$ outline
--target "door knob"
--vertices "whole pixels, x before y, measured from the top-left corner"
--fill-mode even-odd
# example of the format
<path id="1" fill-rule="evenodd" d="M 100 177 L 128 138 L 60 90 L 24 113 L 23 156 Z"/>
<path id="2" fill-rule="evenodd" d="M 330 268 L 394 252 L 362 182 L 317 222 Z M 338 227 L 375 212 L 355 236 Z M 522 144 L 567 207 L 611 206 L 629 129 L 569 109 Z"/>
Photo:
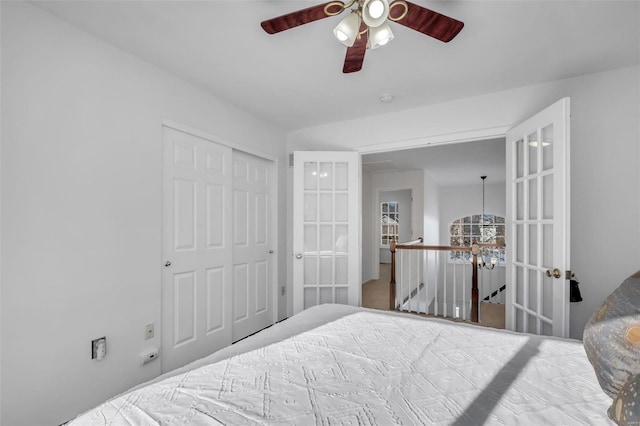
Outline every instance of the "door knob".
<path id="1" fill-rule="evenodd" d="M 548 277 L 552 277 L 552 276 L 557 279 L 559 279 L 560 278 L 562 274 L 560 270 L 557 268 L 552 269 L 554 270 L 547 270 L 546 272 L 546 276 Z"/>
<path id="2" fill-rule="evenodd" d="M 170 267 L 172 265 L 171 261 L 166 261 L 164 265 L 166 267 Z"/>
<path id="3" fill-rule="evenodd" d="M 295 255 L 296 259 L 301 259 L 303 257 L 302 253 L 296 253 Z"/>
<path id="4" fill-rule="evenodd" d="M 269 254 L 273 254 L 274 252 L 274 250 L 269 250 Z"/>

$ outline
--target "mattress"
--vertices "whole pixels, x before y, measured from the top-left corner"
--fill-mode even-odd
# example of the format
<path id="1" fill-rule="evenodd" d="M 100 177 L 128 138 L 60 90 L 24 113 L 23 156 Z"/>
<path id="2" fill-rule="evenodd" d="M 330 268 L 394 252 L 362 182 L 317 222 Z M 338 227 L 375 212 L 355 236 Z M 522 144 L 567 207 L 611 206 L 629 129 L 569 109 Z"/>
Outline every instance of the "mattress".
<path id="1" fill-rule="evenodd" d="M 241 342 L 112 399 L 71 421 L 71 425 L 254 425 L 258 424 L 281 425 L 446 425 L 509 425 L 520 424 L 543 425 L 612 425 L 605 412 L 612 401 L 600 388 L 580 341 L 520 334 L 447 321 L 338 305 L 322 305 L 311 308 Z"/>

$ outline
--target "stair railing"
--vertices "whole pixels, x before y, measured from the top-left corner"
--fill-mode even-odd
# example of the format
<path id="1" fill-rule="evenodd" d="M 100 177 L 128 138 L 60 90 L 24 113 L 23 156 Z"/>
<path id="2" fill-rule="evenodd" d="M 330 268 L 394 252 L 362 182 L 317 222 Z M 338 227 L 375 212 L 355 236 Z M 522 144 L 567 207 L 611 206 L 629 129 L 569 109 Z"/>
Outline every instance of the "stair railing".
<path id="1" fill-rule="evenodd" d="M 478 283 L 479 277 L 478 256 L 482 248 L 504 248 L 495 244 L 474 244 L 470 247 L 424 245 L 423 238 L 403 243 L 390 242 L 391 255 L 390 310 L 400 310 L 446 317 L 451 317 L 478 322 L 479 318 L 479 294 Z M 470 284 L 470 291 L 466 290 Z"/>

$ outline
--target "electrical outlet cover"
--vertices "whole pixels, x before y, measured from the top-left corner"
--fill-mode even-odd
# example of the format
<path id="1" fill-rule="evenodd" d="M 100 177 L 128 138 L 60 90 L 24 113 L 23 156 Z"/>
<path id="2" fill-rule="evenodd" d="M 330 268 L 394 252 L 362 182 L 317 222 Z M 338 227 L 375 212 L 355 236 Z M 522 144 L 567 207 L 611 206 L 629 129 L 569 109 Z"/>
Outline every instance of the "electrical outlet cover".
<path id="1" fill-rule="evenodd" d="M 153 347 L 148 349 L 140 354 L 141 361 L 141 365 L 144 365 L 158 358 L 159 354 L 159 351 L 157 347 Z"/>
<path id="2" fill-rule="evenodd" d="M 99 360 L 103 359 L 106 355 L 106 337 L 102 337 L 97 339 L 92 340 L 92 359 L 96 359 Z"/>
<path id="3" fill-rule="evenodd" d="M 154 327 L 154 323 L 150 323 L 145 325 L 145 340 L 147 340 L 153 338 L 155 334 Z"/>

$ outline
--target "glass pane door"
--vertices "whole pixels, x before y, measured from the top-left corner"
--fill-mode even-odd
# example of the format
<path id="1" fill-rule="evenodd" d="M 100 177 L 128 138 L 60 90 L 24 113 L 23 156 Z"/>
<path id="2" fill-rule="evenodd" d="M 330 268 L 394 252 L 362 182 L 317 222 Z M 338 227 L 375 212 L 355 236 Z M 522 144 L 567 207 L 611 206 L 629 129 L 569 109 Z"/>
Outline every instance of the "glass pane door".
<path id="1" fill-rule="evenodd" d="M 294 313 L 318 304 L 331 303 L 358 305 L 360 297 L 359 230 L 359 154 L 354 152 L 295 152 L 294 160 Z"/>
<path id="2" fill-rule="evenodd" d="M 511 130 L 507 133 L 507 215 L 509 220 L 507 290 L 506 318 L 508 327 L 513 330 L 537 334 L 568 336 L 569 286 L 564 273 L 569 269 L 569 187 L 567 166 L 569 143 L 569 99 L 565 98 Z"/>

